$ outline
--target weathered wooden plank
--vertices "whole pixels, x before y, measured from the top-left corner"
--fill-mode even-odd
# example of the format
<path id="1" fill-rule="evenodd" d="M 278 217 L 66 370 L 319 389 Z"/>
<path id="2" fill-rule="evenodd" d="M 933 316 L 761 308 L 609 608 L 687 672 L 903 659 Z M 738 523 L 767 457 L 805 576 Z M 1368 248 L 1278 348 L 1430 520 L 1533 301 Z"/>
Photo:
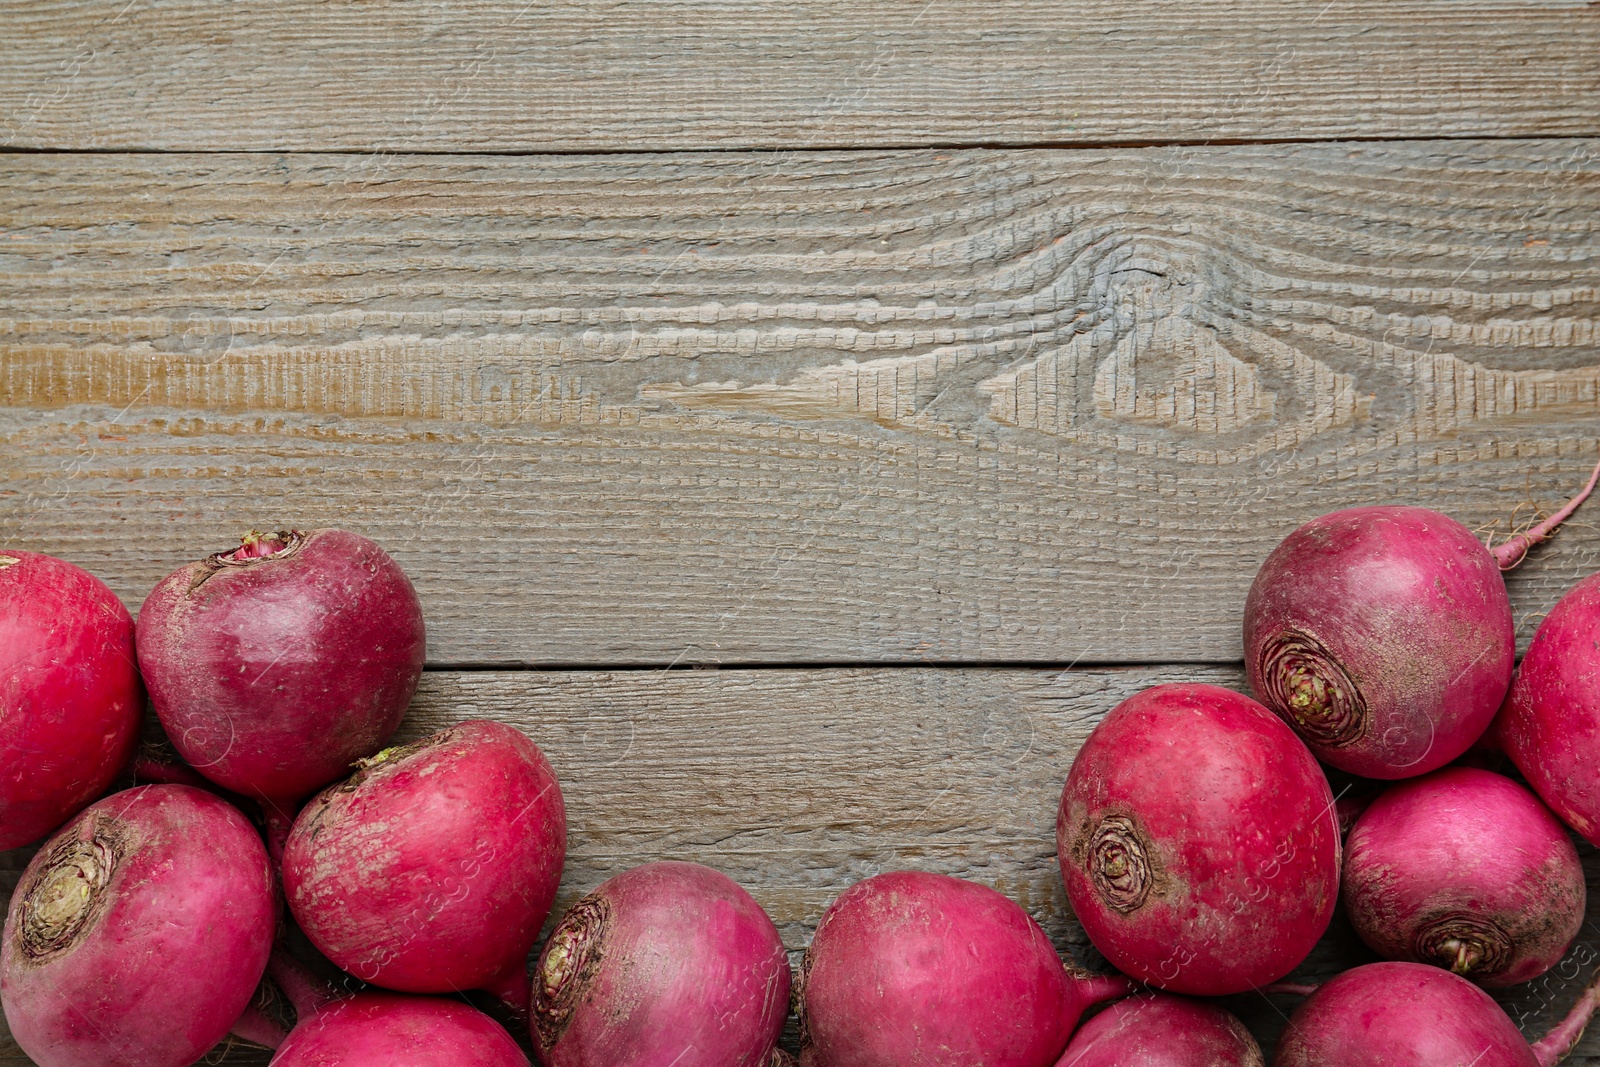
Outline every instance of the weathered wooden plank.
<path id="1" fill-rule="evenodd" d="M 518 151 L 976 144 L 1064 144 L 1360 137 L 1592 135 L 1600 131 L 1595 99 L 1600 90 L 1600 21 L 1586 0 L 1445 3 L 1440 0 L 1334 0 L 1313 10 L 1280 0 L 1227 0 L 1201 5 L 1164 2 L 1132 6 L 1108 0 L 1004 0 L 979 6 L 935 0 L 902 0 L 866 7 L 814 1 L 757 4 L 702 0 L 650 4 L 486 2 L 446 5 L 389 3 L 142 4 L 113 0 L 52 0 L 8 8 L 0 35 L 0 143 L 25 147 L 426 151 Z"/>
<path id="2" fill-rule="evenodd" d="M 423 591 L 433 662 L 562 664 L 917 661 L 1068 663 L 1237 659 L 1242 598 L 1259 561 L 1288 529 L 1327 509 L 1364 502 L 1422 502 L 1486 529 L 1564 499 L 1600 452 L 1600 171 L 1595 142 L 1434 143 L 1089 151 L 610 158 L 11 155 L 0 199 L 0 540 L 81 561 L 135 605 L 163 574 L 260 524 L 349 524 L 388 545 Z M 1524 629 L 1576 578 L 1600 568 L 1600 533 L 1588 511 L 1510 580 Z"/>
<path id="3" fill-rule="evenodd" d="M 1093 953 L 1065 903 L 1054 855 L 1054 813 L 1065 772 L 1087 733 L 1118 700 L 1163 681 L 1203 681 L 1242 687 L 1242 674 L 1233 668 L 1174 667 L 1078 671 L 889 669 L 566 672 L 428 672 L 401 737 L 409 740 L 462 718 L 483 717 L 515 724 L 541 745 L 560 775 L 570 823 L 569 850 L 557 912 L 606 878 L 652 858 L 679 858 L 712 864 L 743 883 L 772 915 L 792 951 L 804 949 L 823 910 L 843 888 L 876 872 L 907 868 L 936 870 L 993 885 L 1025 905 L 1067 956 L 1092 961 Z M 1576 995 L 1576 981 L 1557 977 L 1502 997 L 1534 1034 Z M 1297 975 L 1318 980 L 1370 957 L 1341 921 Z M 1270 1042 L 1292 1002 L 1251 996 L 1228 1001 Z M 1573 958 L 1593 960 L 1600 951 L 1600 928 L 1590 922 Z M 1600 1065 L 1600 1035 L 1591 1035 L 1575 1063 Z M 1600 858 L 1585 846 L 1586 869 L 1600 877 Z M 1600 895 L 1591 894 L 1591 919 L 1600 914 Z"/>

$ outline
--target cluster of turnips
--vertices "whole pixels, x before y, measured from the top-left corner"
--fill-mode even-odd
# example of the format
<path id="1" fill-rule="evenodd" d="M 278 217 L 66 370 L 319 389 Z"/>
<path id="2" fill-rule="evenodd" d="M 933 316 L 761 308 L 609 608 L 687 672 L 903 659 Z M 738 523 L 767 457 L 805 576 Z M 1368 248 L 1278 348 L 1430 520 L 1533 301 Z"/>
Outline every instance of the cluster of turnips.
<path id="1" fill-rule="evenodd" d="M 400 731 L 425 663 L 424 614 L 410 580 L 378 544 L 340 529 L 259 534 L 163 579 L 133 618 L 106 586 L 76 566 L 35 552 L 0 551 L 0 849 L 40 843 L 11 900 L 0 953 L 0 1002 L 15 1040 L 40 1067 L 186 1067 L 229 1037 L 271 1048 L 275 1067 L 777 1067 L 795 1062 L 779 1041 L 794 1012 L 803 1067 L 1265 1067 L 1261 1047 L 1216 998 L 1255 991 L 1303 998 L 1275 1051 L 1276 1067 L 1543 1067 L 1570 1051 L 1600 998 L 1591 985 L 1554 1030 L 1532 1045 L 1484 989 L 1531 981 L 1567 959 L 1584 918 L 1585 882 L 1569 829 L 1600 842 L 1600 577 L 1578 583 L 1545 618 L 1518 669 L 1511 607 L 1501 575 L 1568 517 L 1595 481 L 1558 513 L 1493 551 L 1448 516 L 1417 507 L 1365 507 L 1328 514 L 1293 531 L 1264 561 L 1245 604 L 1244 652 L 1251 695 L 1208 684 L 1159 684 L 1111 708 L 1070 764 L 1056 817 L 1056 854 L 1071 911 L 1114 974 L 1070 966 L 1025 909 L 993 888 L 935 872 L 889 870 L 852 885 L 825 912 L 795 969 L 770 916 L 728 876 L 695 862 L 659 861 L 622 872 L 570 906 L 528 965 L 554 903 L 566 852 L 566 817 L 555 769 L 523 732 L 487 720 Z M 1379 958 L 1315 986 L 1288 983 L 1341 907 Z"/>

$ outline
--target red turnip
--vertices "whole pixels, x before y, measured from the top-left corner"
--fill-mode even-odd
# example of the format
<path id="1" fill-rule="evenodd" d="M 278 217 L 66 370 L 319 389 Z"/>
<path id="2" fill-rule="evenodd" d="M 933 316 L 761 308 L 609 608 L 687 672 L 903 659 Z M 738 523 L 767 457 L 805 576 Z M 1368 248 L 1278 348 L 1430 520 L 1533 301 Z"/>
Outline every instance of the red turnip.
<path id="1" fill-rule="evenodd" d="M 557 778 L 538 748 L 515 729 L 493 722 L 469 721 L 440 731 L 416 743 L 380 752 L 346 781 L 326 789 L 306 804 L 293 826 L 284 850 L 283 881 L 292 913 L 314 945 L 340 967 L 364 981 L 407 992 L 440 993 L 484 987 L 524 1012 L 529 992 L 525 961 L 554 899 L 565 852 L 565 814 Z"/>
<path id="2" fill-rule="evenodd" d="M 1553 608 L 1537 630 L 1494 728 L 1494 737 L 1536 792 L 1562 819 L 1592 843 L 1600 844 L 1600 763 L 1594 756 L 1600 749 L 1600 573 L 1578 582 Z"/>
<path id="3" fill-rule="evenodd" d="M 1589 988 L 1566 1019 L 1531 1048 L 1510 1018 L 1483 990 L 1466 980 L 1439 968 L 1406 962 L 1382 962 L 1352 969 L 1325 983 L 1294 1012 L 1277 1049 L 1273 1067 L 1455 1067 L 1552 1067 L 1575 1045 L 1595 1007 L 1595 989 Z"/>
<path id="4" fill-rule="evenodd" d="M 132 618 L 105 584 L 72 564 L 35 552 L 0 551 L 0 851 L 30 844 L 51 833 L 107 788 L 134 750 L 143 703 L 143 692 L 134 659 Z"/>
<path id="5" fill-rule="evenodd" d="M 1304 959 L 1332 919 L 1339 882 L 1339 831 L 1333 796 L 1320 769 L 1303 744 L 1275 715 L 1246 696 L 1216 686 L 1171 684 L 1150 688 L 1120 703 L 1093 732 L 1071 765 L 1057 815 L 1057 852 L 1067 896 L 1091 941 L 1113 965 L 1140 980 L 1176 992 L 1206 995 L 1238 993 L 1268 984 L 1285 975 Z"/>
<path id="6" fill-rule="evenodd" d="M 639 867 L 609 879 L 569 910 L 545 946 L 533 983 L 533 1038 L 542 1063 L 549 1067 L 665 1067 L 767 1067 L 788 1013 L 790 972 L 783 944 L 770 918 L 744 890 L 722 873 L 694 863 L 658 862 Z"/>
<path id="7" fill-rule="evenodd" d="M 1083 1025 L 1073 1037 L 1056 1067 L 1265 1067 L 1265 1059 L 1255 1039 L 1236 1017 L 1214 1005 L 1164 993 L 1147 993 L 1116 1002 Z"/>
<path id="8" fill-rule="evenodd" d="M 798 997 L 802 1034 L 801 1067 L 1046 1067 L 1054 1063 L 1086 1007 L 1132 991 L 1132 984 L 1122 977 L 1093 977 L 1069 973 L 1041 928 L 1016 903 L 989 888 L 947 876 L 917 872 L 894 872 L 869 878 L 845 891 L 823 915 L 802 965 Z"/>
<path id="9" fill-rule="evenodd" d="M 296 1026 L 271 1061 L 272 1067 L 472 1067 L 528 1067 L 528 1059 L 502 1027 L 480 1011 L 451 999 L 365 992 L 334 1004 Z"/>
<path id="10" fill-rule="evenodd" d="M 420 678 L 424 657 L 424 625 L 414 588 L 396 563 L 373 541 L 341 530 L 248 535 L 240 548 L 185 566 L 161 582 L 144 602 L 137 624 L 138 655 L 153 705 L 175 747 L 187 762 L 217 784 L 262 801 L 270 820 L 286 827 L 303 797 L 349 772 L 354 762 L 379 750 L 398 726 Z"/>
<path id="11" fill-rule="evenodd" d="M 1382 957 L 1442 966 L 1486 986 L 1505 986 L 1533 979 L 1558 962 L 1576 937 L 1585 913 L 1585 882 L 1577 852 L 1563 827 L 1535 796 L 1505 777 L 1476 768 L 1452 767 L 1391 787 L 1363 813 L 1347 838 L 1343 882 L 1345 908 L 1358 934 Z"/>
<path id="12" fill-rule="evenodd" d="M 251 1001 L 270 955 L 277 915 L 272 870 L 260 837 L 243 814 L 208 792 L 182 785 L 150 785 L 127 790 L 94 803 L 46 844 L 26 869 L 11 903 L 0 951 L 0 997 L 13 1037 L 40 1067 L 187 1067 L 224 1037 Z"/>
<path id="13" fill-rule="evenodd" d="M 1554 517 L 1491 552 L 1453 519 L 1425 508 L 1385 506 L 1340 510 L 1313 520 L 1290 534 L 1265 560 L 1248 594 L 1244 623 L 1245 660 L 1253 692 L 1297 730 L 1320 759 L 1335 767 L 1370 778 L 1397 779 L 1427 773 L 1459 757 L 1484 733 L 1508 691 L 1515 653 L 1515 635 L 1509 599 L 1499 571 L 1513 567 L 1585 498 L 1595 483 L 1590 485 Z"/>

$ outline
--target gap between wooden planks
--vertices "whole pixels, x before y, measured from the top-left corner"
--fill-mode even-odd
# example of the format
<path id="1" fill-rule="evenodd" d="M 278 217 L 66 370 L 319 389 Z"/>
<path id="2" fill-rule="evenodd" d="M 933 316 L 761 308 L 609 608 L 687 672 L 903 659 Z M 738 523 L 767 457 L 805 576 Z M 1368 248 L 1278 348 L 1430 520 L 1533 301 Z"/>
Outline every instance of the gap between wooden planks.
<path id="1" fill-rule="evenodd" d="M 162 575 L 260 525 L 349 525 L 387 546 L 419 584 L 435 663 L 561 665 L 813 662 L 1226 662 L 1239 658 L 1239 616 L 1250 577 L 1271 547 L 1299 522 L 1344 505 L 1403 502 L 1432 506 L 1501 536 L 1567 497 L 1600 453 L 1600 164 L 1595 141 L 1427 143 L 1085 151 L 982 151 L 578 158 L 213 155 L 8 155 L 0 201 L 0 540 L 85 564 L 134 606 Z M 1600 566 L 1594 503 L 1508 579 L 1524 636 L 1566 587 Z"/>
<path id="2" fill-rule="evenodd" d="M 1075 144 L 1233 140 L 1600 134 L 1594 101 L 1600 90 L 1600 16 L 1587 0 L 1526 0 L 1516 3 L 1338 0 L 1310 5 L 1268 0 L 1123 4 L 1108 0 L 1001 0 L 977 6 L 950 0 L 892 0 L 864 7 L 819 0 L 755 3 L 709 0 L 640 4 L 511 0 L 444 5 L 290 2 L 269 5 L 54 0 L 10 7 L 0 25 L 0 145 L 50 149 L 332 149 L 362 151 L 593 151 L 971 144 Z"/>
<path id="3" fill-rule="evenodd" d="M 515 725 L 539 743 L 559 773 L 569 816 L 569 852 L 556 914 L 607 877 L 652 859 L 675 858 L 708 863 L 740 881 L 772 915 L 791 951 L 803 950 L 826 904 L 851 883 L 881 871 L 916 867 L 966 877 L 998 888 L 1027 908 L 1069 958 L 1093 958 L 1065 903 L 1054 854 L 1054 814 L 1067 767 L 1089 731 L 1115 703 L 1151 684 L 1198 681 L 1244 688 L 1238 669 L 1174 667 L 1083 671 L 903 669 L 607 672 L 428 672 L 398 741 L 411 740 L 463 718 L 487 718 Z M 1532 1034 L 1541 1031 L 1575 996 L 1582 981 L 1558 975 L 1497 996 Z M 1315 981 L 1372 958 L 1340 919 L 1296 976 Z M 1265 1041 L 1273 1041 L 1292 1002 L 1244 995 L 1227 1001 Z M 1600 950 L 1600 900 L 1593 896 L 1578 952 Z M 1600 1063 L 1600 1035 L 1590 1035 L 1572 1063 Z M 1591 880 L 1600 871 L 1600 858 L 1582 846 Z M 21 854 L 6 854 L 14 873 Z"/>

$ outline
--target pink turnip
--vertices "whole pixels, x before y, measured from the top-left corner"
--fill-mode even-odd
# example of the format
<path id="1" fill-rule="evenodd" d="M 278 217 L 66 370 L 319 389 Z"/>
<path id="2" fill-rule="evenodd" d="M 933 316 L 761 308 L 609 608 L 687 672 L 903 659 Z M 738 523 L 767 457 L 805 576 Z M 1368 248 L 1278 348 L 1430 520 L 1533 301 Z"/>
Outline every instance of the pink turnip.
<path id="1" fill-rule="evenodd" d="M 1393 506 L 1364 507 L 1333 512 L 1302 525 L 1273 550 L 1258 572 L 1247 598 L 1244 623 L 1244 658 L 1253 692 L 1297 730 L 1320 759 L 1335 767 L 1370 778 L 1395 779 L 1424 774 L 1460 757 L 1485 731 L 1506 694 L 1514 663 L 1515 635 L 1509 599 L 1499 571 L 1513 567 L 1587 496 L 1595 482 L 1553 517 L 1491 552 L 1457 521 L 1425 508 Z"/>
<path id="2" fill-rule="evenodd" d="M 415 590 L 397 564 L 371 540 L 340 530 L 247 535 L 240 547 L 186 566 L 164 579 L 143 603 L 137 625 L 138 655 L 153 706 L 179 754 L 211 781 L 261 801 L 270 820 L 285 827 L 305 796 L 349 772 L 355 760 L 376 753 L 396 730 L 420 678 L 424 657 L 424 624 Z"/>
<path id="3" fill-rule="evenodd" d="M 565 852 L 565 814 L 557 778 L 538 748 L 517 730 L 491 721 L 469 721 L 441 730 L 420 741 L 378 753 L 346 781 L 327 788 L 307 803 L 295 822 L 284 849 L 283 882 L 292 913 L 313 944 L 334 963 L 364 981 L 405 992 L 436 993 L 485 988 L 525 1012 L 529 993 L 526 959 L 554 899 Z"/>
<path id="4" fill-rule="evenodd" d="M 801 1067 L 1050 1067 L 1086 1008 L 1095 1003 L 1133 991 L 1127 979 L 1070 974 L 1041 928 L 1016 903 L 987 887 L 948 876 L 917 872 L 893 872 L 869 878 L 845 891 L 823 915 L 801 968 L 798 1002 L 802 1033 Z"/>
<path id="5" fill-rule="evenodd" d="M 0 851 L 30 844 L 51 833 L 107 788 L 129 758 L 136 743 L 144 696 L 134 658 L 132 617 L 102 582 L 72 564 L 39 553 L 0 550 Z"/>
<path id="6" fill-rule="evenodd" d="M 1465 979 L 1439 968 L 1407 962 L 1382 962 L 1354 968 L 1321 985 L 1292 1015 L 1274 1057 L 1274 1067 L 1455 1067 L 1550 1067 L 1572 1050 L 1595 1008 L 1596 990 L 1591 985 L 1567 1018 L 1531 1048 L 1510 1018 L 1484 991 Z"/>
<path id="7" fill-rule="evenodd" d="M 1057 815 L 1057 852 L 1068 899 L 1093 944 L 1122 972 L 1172 992 L 1222 996 L 1263 986 L 1285 975 L 1304 959 L 1332 919 L 1339 882 L 1339 831 L 1333 796 L 1319 767 L 1295 734 L 1267 709 L 1241 694 L 1212 685 L 1168 684 L 1145 690 L 1120 703 L 1093 732 L 1071 765 Z"/>
<path id="8" fill-rule="evenodd" d="M 260 837 L 243 814 L 209 792 L 182 785 L 154 785 L 125 790 L 93 804 L 45 844 L 26 869 L 10 905 L 0 955 L 0 998 L 14 1038 L 40 1067 L 187 1067 L 224 1037 L 252 999 L 271 950 L 278 913 L 271 866 Z"/>
<path id="9" fill-rule="evenodd" d="M 1552 609 L 1537 630 L 1493 729 L 1494 738 L 1535 791 L 1562 819 L 1592 843 L 1600 843 L 1600 763 L 1594 756 L 1600 749 L 1600 573 L 1578 582 Z"/>
<path id="10" fill-rule="evenodd" d="M 365 992 L 335 1003 L 295 1027 L 271 1061 L 272 1067 L 470 1067 L 528 1067 L 528 1059 L 502 1027 L 480 1011 L 451 999 Z"/>
<path id="11" fill-rule="evenodd" d="M 1055 1067 L 1265 1067 L 1265 1059 L 1255 1039 L 1237 1018 L 1216 1005 L 1164 993 L 1145 993 L 1116 1002 L 1084 1024 L 1073 1037 Z"/>
<path id="12" fill-rule="evenodd" d="M 1438 965 L 1486 986 L 1505 986 L 1533 979 L 1558 962 L 1576 937 L 1585 914 L 1585 881 L 1577 852 L 1562 825 L 1534 795 L 1505 777 L 1473 767 L 1451 767 L 1391 787 L 1361 815 L 1346 841 L 1343 893 L 1346 910 L 1357 933 L 1382 957 Z"/>
<path id="13" fill-rule="evenodd" d="M 569 910 L 548 940 L 533 981 L 533 1038 L 544 1067 L 661 1067 L 767 1067 L 788 1012 L 790 972 L 782 941 L 770 918 L 742 888 L 718 871 L 693 863 L 656 861 L 608 879 Z"/>

